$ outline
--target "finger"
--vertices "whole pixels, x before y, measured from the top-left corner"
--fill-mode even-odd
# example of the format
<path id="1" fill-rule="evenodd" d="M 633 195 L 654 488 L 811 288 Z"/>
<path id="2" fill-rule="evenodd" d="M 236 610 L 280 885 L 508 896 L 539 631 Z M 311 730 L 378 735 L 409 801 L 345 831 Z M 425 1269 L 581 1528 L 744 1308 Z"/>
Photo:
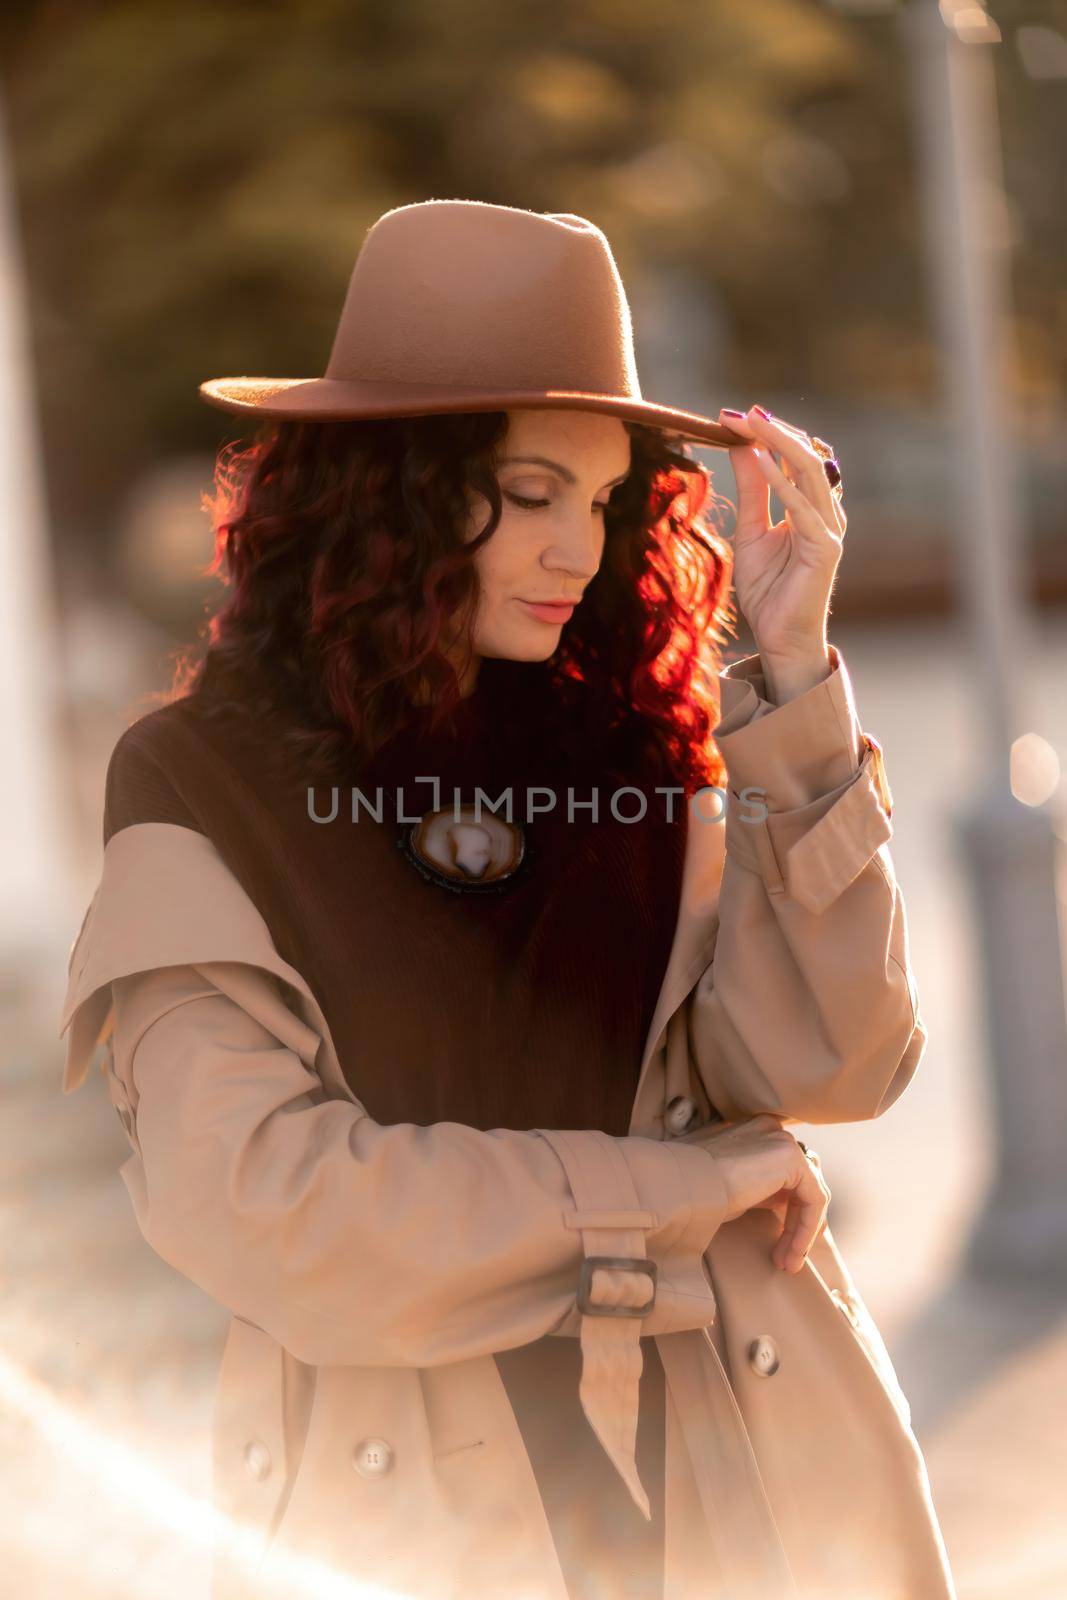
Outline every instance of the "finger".
<path id="1" fill-rule="evenodd" d="M 759 442 L 751 423 L 742 411 L 727 411 L 724 405 L 718 414 L 718 420 L 737 433 L 752 438 L 753 443 Z M 741 458 L 744 451 L 736 445 L 730 445 L 729 454 L 734 471 L 734 477 L 737 477 L 737 458 Z M 777 425 L 799 439 L 809 437 L 786 422 L 777 422 Z M 783 457 L 780 465 L 791 482 L 797 482 L 793 476 L 794 469 Z M 761 525 L 769 526 L 769 505 L 765 517 L 760 518 Z"/>
<path id="2" fill-rule="evenodd" d="M 791 1194 L 784 1230 L 772 1252 L 772 1258 L 777 1266 L 796 1273 L 803 1267 L 808 1251 L 818 1235 L 826 1217 L 827 1199 L 823 1187 L 812 1169 L 804 1159 L 803 1169 Z"/>
<path id="3" fill-rule="evenodd" d="M 818 1234 L 817 1208 L 810 1202 L 793 1201 L 788 1209 L 782 1232 L 772 1252 L 772 1259 L 777 1267 L 795 1274 L 801 1270 L 807 1258 L 808 1251 Z"/>
<path id="4" fill-rule="evenodd" d="M 761 447 L 754 451 L 757 468 L 791 514 L 793 527 L 811 547 L 829 559 L 838 559 L 843 545 L 842 535 L 829 525 L 801 488 L 790 480 L 774 460 L 769 451 Z"/>
<path id="5" fill-rule="evenodd" d="M 736 523 L 734 533 L 735 541 L 764 533 L 771 527 L 771 488 L 757 461 L 755 444 L 746 447 L 730 449 L 731 464 L 734 474 L 738 497 Z"/>
<path id="6" fill-rule="evenodd" d="M 754 437 L 754 431 L 744 412 L 729 408 L 720 408 L 718 419 L 722 424 L 745 438 Z"/>
<path id="7" fill-rule="evenodd" d="M 839 500 L 833 493 L 826 473 L 823 458 L 814 447 L 808 434 L 792 427 L 777 418 L 762 418 L 754 407 L 748 417 L 756 437 L 775 448 L 782 458 L 786 475 L 806 492 L 809 499 L 822 513 L 829 526 L 836 527 L 843 533 L 844 528 L 840 527 Z"/>
<path id="8" fill-rule="evenodd" d="M 788 481 L 805 493 L 809 503 L 816 506 L 828 528 L 842 539 L 847 528 L 847 520 L 841 500 L 830 488 L 821 457 L 817 457 L 819 464 L 813 489 L 811 477 L 801 474 L 785 454 L 779 451 L 776 464 Z"/>
<path id="9" fill-rule="evenodd" d="M 764 417 L 753 407 L 747 417 L 757 438 L 767 443 L 780 452 L 803 480 L 813 489 L 818 489 L 820 475 L 823 488 L 829 493 L 829 486 L 820 457 L 807 434 L 773 417 Z"/>
<path id="10" fill-rule="evenodd" d="M 749 414 L 720 408 L 719 419 L 736 432 L 756 438 L 756 432 Z M 843 498 L 830 489 L 829 503 L 832 514 L 832 523 L 843 537 L 847 529 L 847 515 L 844 509 Z M 769 420 L 778 428 L 794 436 L 807 449 L 814 450 L 809 434 L 798 426 L 790 424 L 781 418 L 772 416 Z M 816 450 L 823 478 L 830 487 L 822 460 Z M 791 470 L 783 457 L 782 466 L 791 480 L 795 481 Z M 758 420 L 763 421 L 753 407 L 753 416 Z"/>
<path id="11" fill-rule="evenodd" d="M 756 437 L 756 431 L 753 427 L 749 414 L 732 410 L 721 408 L 719 414 L 719 420 L 735 431 L 745 436 Z M 782 419 L 776 417 L 772 420 L 780 427 L 792 433 L 800 440 L 808 437 L 803 430 L 786 422 Z"/>

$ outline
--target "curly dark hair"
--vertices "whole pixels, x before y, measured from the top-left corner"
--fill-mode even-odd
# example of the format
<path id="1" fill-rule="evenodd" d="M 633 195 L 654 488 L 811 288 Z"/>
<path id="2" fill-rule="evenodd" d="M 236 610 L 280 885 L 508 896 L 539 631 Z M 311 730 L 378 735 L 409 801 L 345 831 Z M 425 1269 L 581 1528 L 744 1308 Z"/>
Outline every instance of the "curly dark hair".
<path id="1" fill-rule="evenodd" d="M 494 464 L 508 424 L 505 411 L 404 418 L 270 422 L 250 441 L 229 442 L 217 454 L 213 493 L 203 500 L 215 526 L 215 557 L 209 568 L 230 590 L 201 633 L 201 648 L 181 652 L 169 696 L 196 696 L 203 712 L 223 707 L 257 717 L 283 713 L 285 756 L 330 776 L 346 769 L 353 756 L 371 756 L 403 725 L 417 694 L 433 706 L 433 727 L 445 723 L 460 701 L 461 680 L 441 648 L 447 625 L 469 627 L 479 594 L 473 557 L 497 529 L 503 508 Z M 587 746 L 625 722 L 654 771 L 687 789 L 723 782 L 724 769 L 710 732 L 718 718 L 718 673 L 726 635 L 736 635 L 730 546 L 712 520 L 727 503 L 712 495 L 710 474 L 681 443 L 641 424 L 626 422 L 632 442 L 632 470 L 606 506 L 603 562 L 549 661 L 528 665 L 559 728 Z M 488 502 L 492 515 L 480 536 L 464 543 L 473 490 Z"/>

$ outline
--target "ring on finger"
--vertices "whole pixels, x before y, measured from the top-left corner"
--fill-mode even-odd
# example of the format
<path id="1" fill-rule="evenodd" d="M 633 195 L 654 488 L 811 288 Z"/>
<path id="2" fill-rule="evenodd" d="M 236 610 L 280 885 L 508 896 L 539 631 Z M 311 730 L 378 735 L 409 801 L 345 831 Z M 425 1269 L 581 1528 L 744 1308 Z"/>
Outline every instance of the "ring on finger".
<path id="1" fill-rule="evenodd" d="M 822 461 L 823 470 L 834 499 L 839 505 L 843 498 L 843 476 L 841 466 L 833 447 L 826 441 L 803 430 L 795 430 L 775 418 L 774 423 L 782 431 L 791 435 L 799 441 L 806 441 Z M 779 467 L 795 487 L 799 487 L 786 455 L 779 450 Z"/>
<path id="2" fill-rule="evenodd" d="M 813 448 L 822 460 L 824 471 L 832 493 L 838 501 L 843 497 L 843 477 L 841 467 L 832 446 L 817 436 L 809 436 L 809 440 Z"/>
<path id="3" fill-rule="evenodd" d="M 794 431 L 776 419 L 778 426 L 784 431 L 792 434 L 795 439 L 806 441 L 821 459 L 824 472 L 832 494 L 836 501 L 840 502 L 843 497 L 843 476 L 840 463 L 832 446 L 826 441 L 803 430 Z M 793 470 L 784 453 L 779 452 L 779 463 L 782 471 L 796 487 L 799 487 Z"/>

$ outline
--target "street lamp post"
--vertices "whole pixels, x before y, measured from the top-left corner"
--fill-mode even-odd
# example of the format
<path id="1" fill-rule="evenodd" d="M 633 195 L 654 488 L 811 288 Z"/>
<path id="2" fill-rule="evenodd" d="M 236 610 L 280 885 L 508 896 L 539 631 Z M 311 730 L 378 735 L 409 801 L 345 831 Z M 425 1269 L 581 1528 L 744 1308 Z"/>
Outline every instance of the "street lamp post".
<path id="1" fill-rule="evenodd" d="M 1001 169 L 996 97 L 990 46 L 1000 42 L 999 30 L 982 5 L 970 0 L 913 0 L 900 15 L 911 64 L 926 245 L 948 407 L 954 440 L 956 567 L 967 645 L 967 664 L 986 732 L 982 763 L 955 818 L 960 851 L 967 868 L 978 932 L 995 1124 L 995 1176 L 969 1243 L 966 1266 L 983 1277 L 1067 1279 L 1067 1015 L 1062 933 L 1056 882 L 1067 883 L 1067 810 L 1062 783 L 1043 793 L 1031 781 L 1035 753 L 1056 771 L 1053 751 L 1030 729 L 1024 687 L 1036 657 L 1024 589 L 1025 554 L 1014 436 L 1009 260 L 1010 236 Z"/>
<path id="2" fill-rule="evenodd" d="M 71 832 L 63 792 L 57 711 L 60 701 L 60 656 L 31 373 L 19 243 L 2 120 L 0 116 L 0 500 L 0 727 L 3 731 L 5 767 L 0 795 L 3 895 L 0 901 L 0 953 L 5 999 L 31 1011 L 53 993 L 62 955 L 71 939 Z"/>

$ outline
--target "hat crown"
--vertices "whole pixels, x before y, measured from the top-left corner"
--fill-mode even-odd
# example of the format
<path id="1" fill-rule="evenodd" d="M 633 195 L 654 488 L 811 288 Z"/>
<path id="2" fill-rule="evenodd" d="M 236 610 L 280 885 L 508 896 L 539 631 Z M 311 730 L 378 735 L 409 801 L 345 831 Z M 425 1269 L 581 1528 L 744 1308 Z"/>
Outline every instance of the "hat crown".
<path id="1" fill-rule="evenodd" d="M 432 200 L 399 207 L 383 214 L 368 231 L 355 263 L 325 375 L 329 379 L 421 384 L 434 383 L 502 391 L 568 390 L 641 399 L 633 342 L 632 320 L 625 290 L 607 238 L 591 221 L 571 214 L 546 214 L 468 200 Z"/>

